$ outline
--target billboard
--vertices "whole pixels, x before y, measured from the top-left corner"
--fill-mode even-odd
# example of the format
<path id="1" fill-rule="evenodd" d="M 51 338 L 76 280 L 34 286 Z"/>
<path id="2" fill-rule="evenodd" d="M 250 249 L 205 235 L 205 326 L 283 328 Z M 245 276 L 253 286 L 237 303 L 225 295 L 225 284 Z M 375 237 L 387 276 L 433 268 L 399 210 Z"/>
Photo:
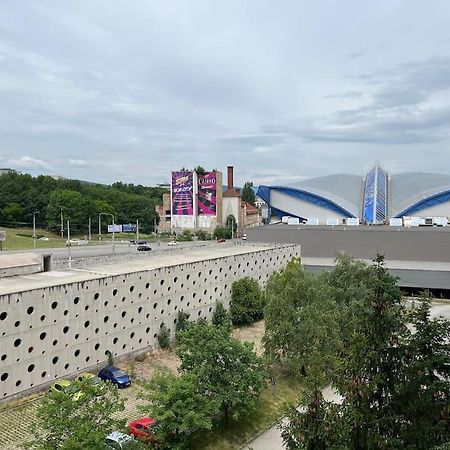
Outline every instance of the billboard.
<path id="1" fill-rule="evenodd" d="M 109 233 L 116 232 L 122 232 L 122 225 L 118 224 L 113 224 L 115 225 L 108 225 L 108 231 Z"/>
<path id="2" fill-rule="evenodd" d="M 132 224 L 131 223 L 127 224 L 122 224 L 122 232 L 136 232 L 136 224 Z"/>
<path id="3" fill-rule="evenodd" d="M 172 206 L 171 204 L 172 211 L 172 215 L 180 215 L 182 216 L 194 214 L 194 195 L 193 176 L 193 172 L 183 171 L 178 172 L 172 172 L 171 192 Z"/>
<path id="4" fill-rule="evenodd" d="M 198 214 L 213 216 L 217 215 L 217 172 L 207 172 L 202 176 L 198 176 Z"/>

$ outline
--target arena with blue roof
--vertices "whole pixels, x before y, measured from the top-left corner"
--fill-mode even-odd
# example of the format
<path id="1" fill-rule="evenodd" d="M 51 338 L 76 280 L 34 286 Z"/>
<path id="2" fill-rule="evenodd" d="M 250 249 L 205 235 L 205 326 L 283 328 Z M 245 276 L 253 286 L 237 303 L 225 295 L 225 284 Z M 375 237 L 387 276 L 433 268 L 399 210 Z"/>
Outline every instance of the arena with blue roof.
<path id="1" fill-rule="evenodd" d="M 387 224 L 391 218 L 400 218 L 408 216 L 423 217 L 450 217 L 450 179 L 447 175 L 418 172 L 404 173 L 390 176 L 382 166 L 376 163 L 364 176 L 345 174 L 338 174 L 309 179 L 293 185 L 260 185 L 256 194 L 268 204 L 271 217 L 276 220 L 288 215 L 303 221 L 316 217 L 320 223 L 325 225 L 330 218 L 338 219 L 343 224 L 349 219 L 359 219 L 360 223 L 373 224 Z"/>

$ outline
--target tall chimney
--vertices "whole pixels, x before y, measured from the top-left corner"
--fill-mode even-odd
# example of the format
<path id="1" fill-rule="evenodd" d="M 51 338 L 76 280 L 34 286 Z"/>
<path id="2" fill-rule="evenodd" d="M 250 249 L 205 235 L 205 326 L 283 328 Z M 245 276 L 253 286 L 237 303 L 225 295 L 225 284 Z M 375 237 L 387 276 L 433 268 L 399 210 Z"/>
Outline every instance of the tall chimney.
<path id="1" fill-rule="evenodd" d="M 233 181 L 233 166 L 228 166 L 227 169 L 228 186 L 228 190 L 234 190 Z"/>

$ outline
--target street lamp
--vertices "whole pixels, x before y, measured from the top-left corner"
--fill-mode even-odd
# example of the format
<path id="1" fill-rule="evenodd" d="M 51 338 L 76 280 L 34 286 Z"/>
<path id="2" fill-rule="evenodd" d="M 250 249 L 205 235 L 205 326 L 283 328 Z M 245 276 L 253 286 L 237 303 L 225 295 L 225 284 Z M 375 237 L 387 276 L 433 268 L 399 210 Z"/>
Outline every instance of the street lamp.
<path id="1" fill-rule="evenodd" d="M 112 233 L 113 233 L 112 239 L 113 243 L 113 253 L 115 253 L 115 219 L 113 214 L 109 213 L 99 213 L 99 237 L 101 242 L 101 216 L 104 215 L 108 215 L 112 217 L 112 223 L 113 229 Z"/>
<path id="2" fill-rule="evenodd" d="M 33 248 L 36 248 L 36 220 L 35 218 L 36 214 L 40 214 L 38 213 L 40 212 L 37 211 L 33 212 Z"/>

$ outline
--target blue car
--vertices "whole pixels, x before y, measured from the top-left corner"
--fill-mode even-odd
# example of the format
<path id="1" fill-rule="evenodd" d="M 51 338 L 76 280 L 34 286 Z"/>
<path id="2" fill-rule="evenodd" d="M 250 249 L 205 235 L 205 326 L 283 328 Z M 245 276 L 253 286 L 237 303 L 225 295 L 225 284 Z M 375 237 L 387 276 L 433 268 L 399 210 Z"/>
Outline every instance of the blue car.
<path id="1" fill-rule="evenodd" d="M 116 385 L 120 388 L 124 388 L 131 385 L 131 380 L 130 376 L 120 369 L 113 366 L 107 366 L 100 370 L 97 376 L 104 381 L 109 381 Z"/>

